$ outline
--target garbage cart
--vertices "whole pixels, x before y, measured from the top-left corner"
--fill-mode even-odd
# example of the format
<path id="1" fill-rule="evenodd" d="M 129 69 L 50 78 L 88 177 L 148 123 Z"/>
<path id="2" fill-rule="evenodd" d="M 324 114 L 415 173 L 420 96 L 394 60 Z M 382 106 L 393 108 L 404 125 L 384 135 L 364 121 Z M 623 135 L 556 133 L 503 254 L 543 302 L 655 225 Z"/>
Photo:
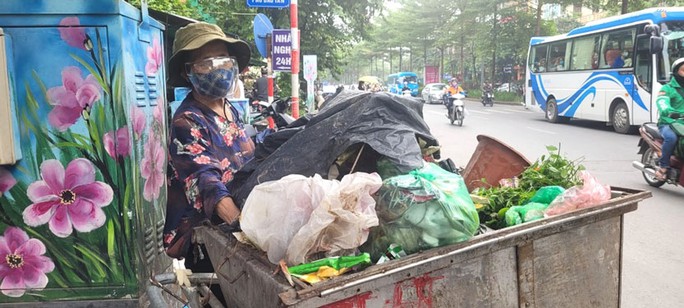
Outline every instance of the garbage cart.
<path id="1" fill-rule="evenodd" d="M 613 187 L 613 194 L 610 200 L 594 207 L 478 235 L 465 242 L 421 252 L 312 285 L 296 280 L 292 287 L 273 264 L 268 261 L 266 254 L 251 246 L 238 242 L 234 236 L 214 226 L 201 226 L 196 229 L 195 240 L 205 245 L 214 266 L 223 292 L 230 306 L 243 307 L 507 307 L 618 307 L 620 303 L 624 214 L 636 210 L 639 202 L 650 197 L 651 192 Z"/>

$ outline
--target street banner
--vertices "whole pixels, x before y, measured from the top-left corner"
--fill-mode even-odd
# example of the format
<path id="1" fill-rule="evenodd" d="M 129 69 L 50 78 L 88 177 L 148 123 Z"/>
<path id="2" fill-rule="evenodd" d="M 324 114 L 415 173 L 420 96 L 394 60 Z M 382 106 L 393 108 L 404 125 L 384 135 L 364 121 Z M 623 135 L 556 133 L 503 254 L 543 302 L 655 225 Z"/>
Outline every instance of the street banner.
<path id="1" fill-rule="evenodd" d="M 248 7 L 263 8 L 288 8 L 290 5 L 290 0 L 247 0 L 246 2 Z"/>
<path id="2" fill-rule="evenodd" d="M 307 82 L 307 105 L 310 108 L 315 105 L 314 102 L 315 93 L 314 84 L 317 77 L 317 55 L 303 55 L 303 71 L 304 77 Z"/>
<path id="3" fill-rule="evenodd" d="M 291 53 L 292 49 L 291 42 L 291 29 L 274 29 L 272 33 L 272 59 L 273 71 L 291 72 L 291 62 L 292 64 Z"/>
<path id="4" fill-rule="evenodd" d="M 434 83 L 439 83 L 440 81 L 439 67 L 437 66 L 427 66 L 426 64 L 424 72 L 425 76 L 424 75 L 425 84 Z"/>

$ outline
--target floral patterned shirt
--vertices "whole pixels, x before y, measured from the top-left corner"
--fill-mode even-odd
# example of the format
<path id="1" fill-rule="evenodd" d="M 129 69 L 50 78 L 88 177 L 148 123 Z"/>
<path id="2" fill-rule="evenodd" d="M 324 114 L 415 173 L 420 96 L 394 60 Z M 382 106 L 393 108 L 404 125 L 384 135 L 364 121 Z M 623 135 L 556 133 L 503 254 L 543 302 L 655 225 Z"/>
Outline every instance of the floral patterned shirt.
<path id="1" fill-rule="evenodd" d="M 189 94 L 173 116 L 170 129 L 169 156 L 170 155 L 169 190 L 164 237 L 164 243 L 167 247 L 175 238 L 181 235 L 178 228 L 182 218 L 189 218 L 199 214 L 211 220 L 216 204 L 222 199 L 231 195 L 228 187 L 233 178 L 233 174 L 254 157 L 254 144 L 244 131 L 244 127 L 235 108 L 231 107 L 234 123 L 193 99 Z"/>

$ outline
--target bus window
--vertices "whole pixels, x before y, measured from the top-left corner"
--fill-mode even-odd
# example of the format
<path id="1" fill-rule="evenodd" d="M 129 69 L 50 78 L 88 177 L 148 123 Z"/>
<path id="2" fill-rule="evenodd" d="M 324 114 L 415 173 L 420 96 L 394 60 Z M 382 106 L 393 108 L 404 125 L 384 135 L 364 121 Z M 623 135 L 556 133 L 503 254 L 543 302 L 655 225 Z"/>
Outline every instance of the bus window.
<path id="1" fill-rule="evenodd" d="M 670 69 L 669 68 L 674 61 L 684 56 L 684 22 L 668 22 L 667 24 L 662 26 L 666 46 L 665 53 L 667 57 L 665 63 L 663 63 L 664 67 L 665 67 L 663 71 L 667 74 L 664 78 L 658 80 L 663 80 L 668 78 Z"/>
<path id="2" fill-rule="evenodd" d="M 403 82 L 413 83 L 417 83 L 417 76 L 412 76 L 408 75 L 401 78 L 402 79 L 401 82 L 403 85 Z"/>
<path id="3" fill-rule="evenodd" d="M 598 68 L 599 36 L 595 34 L 595 36 L 582 37 L 574 40 L 573 50 L 571 59 L 570 70 L 585 70 Z"/>
<path id="4" fill-rule="evenodd" d="M 631 27 L 631 29 L 609 32 L 603 35 L 602 53 L 601 54 L 602 58 L 600 62 L 600 68 L 620 68 L 625 66 L 625 60 L 629 58 L 630 59 L 629 63 L 631 67 L 631 57 L 630 53 L 634 45 L 635 29 Z"/>
<path id="5" fill-rule="evenodd" d="M 530 54 L 530 59 L 534 61 L 528 61 L 530 67 L 530 71 L 537 73 L 546 71 L 546 62 L 548 47 L 548 45 L 542 45 L 544 46 L 539 46 L 532 48 L 532 52 Z"/>
<path id="6" fill-rule="evenodd" d="M 568 40 L 567 42 L 563 42 L 552 44 L 550 49 L 549 56 L 549 60 L 548 71 L 560 71 L 567 70 L 567 63 L 570 62 L 566 58 L 566 51 L 570 49 L 572 42 Z"/>

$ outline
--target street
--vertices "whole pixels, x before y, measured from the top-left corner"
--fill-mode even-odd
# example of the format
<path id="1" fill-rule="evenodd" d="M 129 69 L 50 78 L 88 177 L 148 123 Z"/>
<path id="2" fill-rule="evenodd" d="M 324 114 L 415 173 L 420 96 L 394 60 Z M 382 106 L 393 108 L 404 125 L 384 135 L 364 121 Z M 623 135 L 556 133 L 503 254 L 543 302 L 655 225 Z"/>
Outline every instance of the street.
<path id="1" fill-rule="evenodd" d="M 684 188 L 666 185 L 658 189 L 648 186 L 639 171 L 631 167 L 631 161 L 639 159 L 637 145 L 639 138 L 637 134 L 625 135 L 618 134 L 603 123 L 587 121 L 572 121 L 568 124 L 554 124 L 546 122 L 540 110 L 528 110 L 521 106 L 496 104 L 492 107 L 483 107 L 478 101 L 470 100 L 466 102 L 467 113 L 462 127 L 451 125 L 446 117 L 446 108 L 441 105 L 424 105 L 424 117 L 434 135 L 442 145 L 442 158 L 450 158 L 459 166 L 465 167 L 477 144 L 476 136 L 480 134 L 489 135 L 511 146 L 532 161 L 547 153 L 546 145 L 560 146 L 561 153 L 569 159 L 581 159 L 586 169 L 604 183 L 613 186 L 652 191 L 653 197 L 640 203 L 638 211 L 625 214 L 621 302 L 621 307 L 681 307 L 684 302 L 684 295 L 681 291 L 684 284 L 684 242 L 680 239 L 684 232 Z"/>

